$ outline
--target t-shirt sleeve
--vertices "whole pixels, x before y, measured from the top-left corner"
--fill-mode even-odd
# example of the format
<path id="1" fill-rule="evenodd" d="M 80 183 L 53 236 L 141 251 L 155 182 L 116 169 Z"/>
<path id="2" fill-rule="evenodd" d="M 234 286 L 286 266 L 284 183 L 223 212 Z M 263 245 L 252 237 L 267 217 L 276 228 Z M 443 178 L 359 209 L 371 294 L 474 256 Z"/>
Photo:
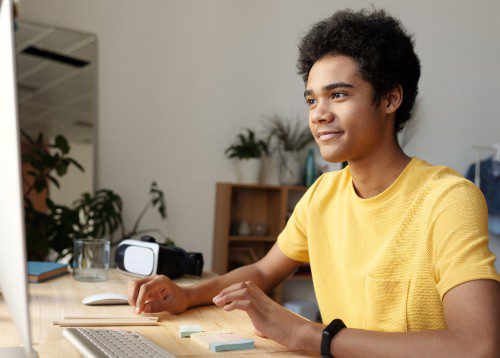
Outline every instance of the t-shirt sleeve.
<path id="1" fill-rule="evenodd" d="M 279 235 L 277 240 L 278 246 L 284 255 L 294 260 L 304 262 L 309 262 L 309 258 L 307 236 L 307 220 L 310 202 L 317 187 L 323 177 L 324 174 L 317 179 L 313 185 L 309 188 L 296 205 L 293 212 L 284 229 Z"/>
<path id="2" fill-rule="evenodd" d="M 459 284 L 478 279 L 492 279 L 500 282 L 500 277 L 494 266 L 495 256 L 488 248 L 488 215 L 486 203 L 484 197 L 478 188 L 468 181 L 460 186 L 451 189 L 439 204 L 436 217 L 433 223 L 433 264 L 437 282 L 437 289 L 441 298 L 451 289 Z"/>

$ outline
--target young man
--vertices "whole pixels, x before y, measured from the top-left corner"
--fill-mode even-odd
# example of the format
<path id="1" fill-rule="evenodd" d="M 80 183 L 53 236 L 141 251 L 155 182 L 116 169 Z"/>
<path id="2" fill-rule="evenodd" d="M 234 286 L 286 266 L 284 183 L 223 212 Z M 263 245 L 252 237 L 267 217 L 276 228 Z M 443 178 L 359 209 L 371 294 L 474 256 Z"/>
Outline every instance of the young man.
<path id="1" fill-rule="evenodd" d="M 168 311 L 179 313 L 193 306 L 214 303 L 228 311 L 239 309 L 247 312 L 258 333 L 291 348 L 338 356 L 433 356 L 471 356 L 492 357 L 500 353 L 500 293 L 499 276 L 493 265 L 495 258 L 488 248 L 487 211 L 483 196 L 473 184 L 449 168 L 433 166 L 420 159 L 408 157 L 399 146 L 396 135 L 410 117 L 417 91 L 420 67 L 411 39 L 398 21 L 380 10 L 355 12 L 347 10 L 339 12 L 315 25 L 301 42 L 298 66 L 306 86 L 304 93 L 309 110 L 309 125 L 324 158 L 332 162 L 347 161 L 349 165 L 343 170 L 322 175 L 302 198 L 276 244 L 262 260 L 195 286 L 181 288 L 164 276 L 154 276 L 131 282 L 129 286 L 129 300 L 138 312 Z M 290 312 L 270 299 L 265 293 L 295 271 L 300 262 L 310 262 L 315 290 L 324 324 L 310 322 Z"/>

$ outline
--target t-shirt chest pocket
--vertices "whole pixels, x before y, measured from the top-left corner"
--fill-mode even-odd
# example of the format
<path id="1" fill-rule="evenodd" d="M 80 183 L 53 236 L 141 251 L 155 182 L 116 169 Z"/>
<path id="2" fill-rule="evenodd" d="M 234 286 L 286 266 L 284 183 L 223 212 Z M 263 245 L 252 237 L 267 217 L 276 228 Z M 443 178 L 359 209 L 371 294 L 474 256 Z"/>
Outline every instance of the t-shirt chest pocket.
<path id="1" fill-rule="evenodd" d="M 366 329 L 370 330 L 392 332 L 403 332 L 407 331 L 407 302 L 410 279 L 398 279 L 374 278 L 368 275 L 364 279 L 364 301 Z"/>

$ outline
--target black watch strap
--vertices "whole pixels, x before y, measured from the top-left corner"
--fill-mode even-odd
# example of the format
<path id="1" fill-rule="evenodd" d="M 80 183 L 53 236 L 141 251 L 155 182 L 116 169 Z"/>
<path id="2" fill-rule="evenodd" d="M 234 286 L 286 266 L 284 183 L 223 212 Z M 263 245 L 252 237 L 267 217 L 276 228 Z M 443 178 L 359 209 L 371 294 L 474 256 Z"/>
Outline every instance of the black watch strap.
<path id="1" fill-rule="evenodd" d="M 341 330 L 346 327 L 342 320 L 338 319 L 334 319 L 322 332 L 321 347 L 321 357 L 334 357 L 330 353 L 331 342 L 334 336 Z"/>

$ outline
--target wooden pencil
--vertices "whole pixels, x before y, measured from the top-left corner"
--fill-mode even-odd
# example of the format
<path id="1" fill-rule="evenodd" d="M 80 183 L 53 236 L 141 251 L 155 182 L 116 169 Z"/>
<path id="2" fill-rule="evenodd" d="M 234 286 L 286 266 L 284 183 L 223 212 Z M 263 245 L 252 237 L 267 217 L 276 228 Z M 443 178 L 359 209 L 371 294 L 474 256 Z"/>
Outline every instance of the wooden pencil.
<path id="1" fill-rule="evenodd" d="M 157 325 L 159 322 L 152 320 L 134 320 L 118 319 L 114 320 L 110 319 L 71 319 L 67 320 L 54 321 L 53 324 L 62 327 L 85 327 L 118 326 L 150 326 Z"/>
<path id="2" fill-rule="evenodd" d="M 70 316 L 64 316 L 65 321 L 66 320 L 71 319 L 111 319 L 116 320 L 120 319 L 133 320 L 145 320 L 158 321 L 158 317 L 156 316 L 147 316 L 127 317 L 122 317 L 102 316 L 74 316 L 68 315 Z"/>

